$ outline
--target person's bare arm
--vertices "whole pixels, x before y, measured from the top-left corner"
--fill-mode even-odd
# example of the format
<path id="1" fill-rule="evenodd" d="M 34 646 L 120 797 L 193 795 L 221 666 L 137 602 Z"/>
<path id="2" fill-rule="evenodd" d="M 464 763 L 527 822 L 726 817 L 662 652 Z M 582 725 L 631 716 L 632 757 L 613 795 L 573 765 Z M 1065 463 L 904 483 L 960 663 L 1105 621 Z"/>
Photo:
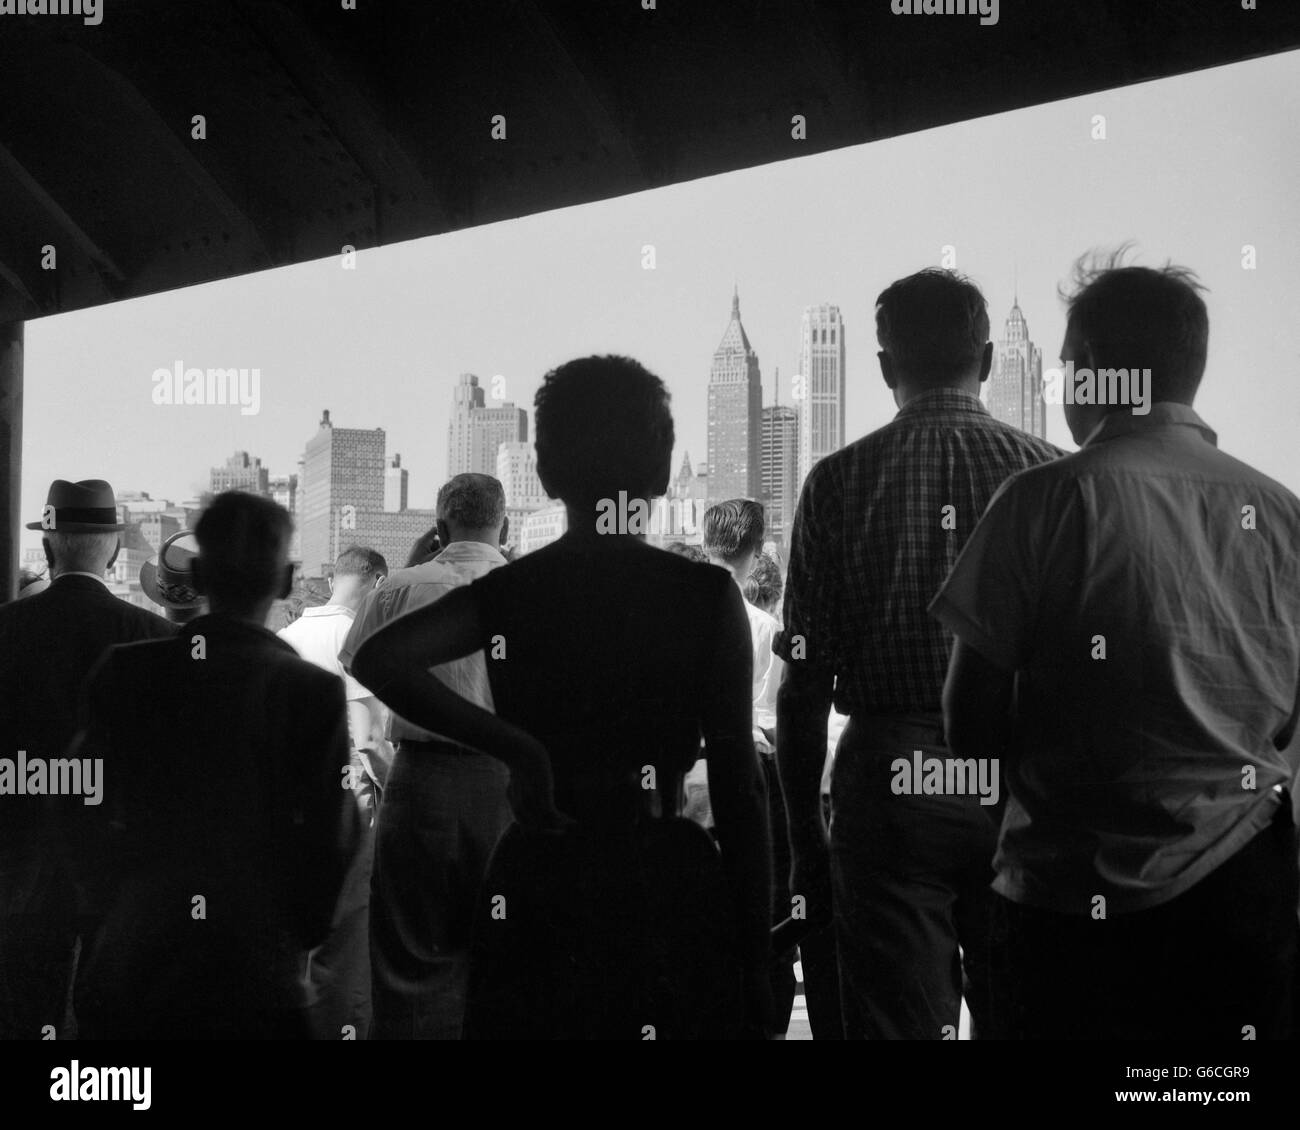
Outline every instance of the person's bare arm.
<path id="1" fill-rule="evenodd" d="M 430 667 L 468 656 L 481 649 L 481 631 L 475 600 L 467 589 L 458 589 L 432 604 L 413 611 L 378 629 L 364 640 L 353 659 L 352 670 L 357 679 L 400 716 L 421 727 L 500 759 L 511 770 L 510 799 L 519 823 L 532 827 L 551 828 L 562 826 L 567 820 L 555 809 L 549 757 L 543 745 L 525 731 L 457 694 L 429 672 Z"/>
<path id="2" fill-rule="evenodd" d="M 1015 673 L 992 662 L 973 647 L 958 638 L 954 643 L 943 694 L 946 744 L 957 758 L 1003 758 L 1009 748 L 1012 722 L 1011 712 Z"/>
<path id="3" fill-rule="evenodd" d="M 771 863 L 765 787 L 752 736 L 752 674 L 753 656 L 748 622 L 738 588 L 728 582 L 716 627 L 717 636 L 702 721 L 715 830 L 725 870 L 737 896 L 742 960 L 745 966 L 748 1016 L 752 1029 L 766 1032 L 771 1030 L 771 1001 L 769 975 L 771 914 Z"/>
<path id="4" fill-rule="evenodd" d="M 791 895 L 804 897 L 809 921 L 828 922 L 831 916 L 831 900 L 828 843 L 821 798 L 821 783 L 827 756 L 827 729 L 835 678 L 828 672 L 796 660 L 787 663 L 777 699 L 777 766 L 786 806 L 791 849 Z"/>

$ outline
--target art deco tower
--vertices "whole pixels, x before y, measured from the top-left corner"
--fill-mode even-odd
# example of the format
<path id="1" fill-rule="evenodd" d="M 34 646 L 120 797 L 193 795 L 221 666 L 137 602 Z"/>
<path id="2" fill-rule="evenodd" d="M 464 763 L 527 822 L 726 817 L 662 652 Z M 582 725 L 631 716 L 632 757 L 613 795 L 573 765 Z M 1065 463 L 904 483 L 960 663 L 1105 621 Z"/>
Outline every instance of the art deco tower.
<path id="1" fill-rule="evenodd" d="M 708 496 L 711 502 L 739 498 L 759 499 L 761 491 L 760 444 L 762 397 L 759 362 L 741 323 L 737 290 L 733 295 L 730 321 L 713 357 L 708 388 Z"/>

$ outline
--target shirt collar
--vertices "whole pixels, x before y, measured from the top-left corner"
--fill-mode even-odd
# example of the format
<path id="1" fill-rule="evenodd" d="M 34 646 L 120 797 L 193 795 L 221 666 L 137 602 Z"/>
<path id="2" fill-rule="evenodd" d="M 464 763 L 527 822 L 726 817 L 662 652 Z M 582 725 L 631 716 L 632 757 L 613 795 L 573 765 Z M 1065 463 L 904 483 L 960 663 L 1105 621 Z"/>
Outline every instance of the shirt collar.
<path id="1" fill-rule="evenodd" d="M 475 560 L 480 561 L 489 561 L 504 564 L 506 560 L 497 547 L 477 541 L 455 541 L 450 543 L 432 559 L 434 562 Z"/>
<path id="2" fill-rule="evenodd" d="M 82 571 L 65 571 L 60 573 L 54 578 L 54 582 L 60 580 L 66 577 L 88 577 L 98 581 L 107 589 L 109 585 L 102 575 L 90 572 Z"/>
<path id="3" fill-rule="evenodd" d="M 896 418 L 909 414 L 951 411 L 968 412 L 981 415 L 989 415 L 988 411 L 978 395 L 957 388 L 945 386 L 928 390 L 918 394 L 907 401 L 898 411 Z"/>
<path id="4" fill-rule="evenodd" d="M 1189 405 L 1173 402 L 1155 402 L 1146 414 L 1137 414 L 1131 411 L 1119 410 L 1108 413 L 1082 443 L 1080 447 L 1087 447 L 1125 435 L 1149 431 L 1156 428 L 1175 427 L 1189 427 L 1201 432 L 1207 442 L 1217 447 L 1217 435 Z"/>
<path id="5" fill-rule="evenodd" d="M 333 615 L 341 613 L 349 617 L 354 617 L 354 613 L 349 609 L 341 605 L 327 604 L 302 608 L 301 616 L 318 616 Z"/>

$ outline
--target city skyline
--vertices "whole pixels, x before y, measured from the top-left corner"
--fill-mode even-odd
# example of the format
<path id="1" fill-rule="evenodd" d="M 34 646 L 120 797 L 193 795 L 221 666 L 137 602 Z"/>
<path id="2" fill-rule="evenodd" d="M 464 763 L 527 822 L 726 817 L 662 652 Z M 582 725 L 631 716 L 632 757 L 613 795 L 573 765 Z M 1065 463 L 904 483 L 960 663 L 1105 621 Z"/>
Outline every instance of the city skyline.
<path id="1" fill-rule="evenodd" d="M 355 271 L 329 259 L 27 323 L 22 506 L 27 519 L 37 516 L 50 480 L 104 477 L 117 488 L 184 500 L 201 491 L 207 470 L 237 450 L 255 451 L 272 471 L 295 471 L 304 427 L 324 403 L 360 427 L 382 426 L 411 473 L 413 504 L 430 507 L 447 463 L 447 408 L 458 373 L 471 369 L 504 380 L 503 400 L 528 406 L 544 371 L 572 357 L 605 351 L 633 355 L 669 383 L 680 452 L 707 450 L 707 389 L 701 363 L 718 344 L 719 299 L 737 281 L 745 289 L 745 327 L 755 352 L 786 374 L 798 371 L 797 311 L 832 296 L 858 337 L 846 360 L 845 439 L 851 441 L 889 421 L 896 409 L 874 360 L 874 299 L 892 280 L 949 258 L 985 291 L 993 321 L 1007 308 L 1013 277 L 1034 338 L 1053 365 L 1065 327 L 1056 289 L 1080 252 L 1137 238 L 1140 263 L 1174 261 L 1195 268 L 1209 289 L 1210 357 L 1197 408 L 1219 435 L 1221 446 L 1297 491 L 1300 483 L 1289 422 L 1300 414 L 1300 393 L 1287 378 L 1298 350 L 1285 332 L 1300 284 L 1300 258 L 1292 253 L 1300 219 L 1298 158 L 1285 126 L 1300 110 L 1300 56 L 1289 54 L 1218 68 L 423 240 L 358 253 Z M 177 363 L 261 369 L 260 412 L 246 416 L 239 407 L 153 404 L 151 373 Z M 1047 439 L 1071 450 L 1060 404 L 1046 405 Z M 1035 177 L 1001 160 L 1009 147 L 1030 155 Z M 1094 140 L 1090 125 L 1097 114 L 1108 117 L 1108 140 Z M 646 244 L 656 246 L 655 270 L 642 269 Z"/>

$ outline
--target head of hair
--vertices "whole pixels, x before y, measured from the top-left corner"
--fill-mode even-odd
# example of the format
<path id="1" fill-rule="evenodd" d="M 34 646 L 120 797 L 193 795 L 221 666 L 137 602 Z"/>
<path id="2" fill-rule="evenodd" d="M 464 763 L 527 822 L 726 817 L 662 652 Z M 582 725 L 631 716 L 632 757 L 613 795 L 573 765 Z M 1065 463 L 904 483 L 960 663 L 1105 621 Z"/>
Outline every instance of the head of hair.
<path id="1" fill-rule="evenodd" d="M 974 282 L 954 271 L 931 267 L 891 283 L 876 299 L 876 331 L 880 349 L 890 357 L 897 372 L 916 383 L 935 386 L 957 381 L 979 366 L 990 333 L 986 300 Z"/>
<path id="2" fill-rule="evenodd" d="M 736 560 L 748 552 L 758 552 L 762 546 L 764 531 L 764 507 L 759 503 L 751 500 L 735 499 L 715 504 L 706 510 L 702 521 L 703 547 L 706 554 L 728 561 Z"/>
<path id="3" fill-rule="evenodd" d="M 615 499 L 622 490 L 630 497 L 656 497 L 667 490 L 675 436 L 669 394 L 662 380 L 631 358 L 613 354 L 575 359 L 548 372 L 535 398 L 536 447 L 539 476 L 549 495 L 577 507 L 595 506 L 601 499 Z"/>
<path id="4" fill-rule="evenodd" d="M 1107 368 L 1151 369 L 1151 399 L 1191 401 L 1204 374 L 1209 338 L 1208 311 L 1201 295 L 1206 289 L 1192 270 L 1169 262 L 1158 268 L 1123 264 L 1132 246 L 1127 243 L 1110 252 L 1092 250 L 1075 261 L 1070 281 L 1057 289 L 1067 306 L 1067 333 L 1091 347 L 1095 366 Z"/>
<path id="5" fill-rule="evenodd" d="M 501 482 L 493 476 L 477 473 L 464 473 L 455 476 L 442 486 L 438 494 L 436 503 L 438 519 L 451 527 L 469 530 L 488 530 L 500 525 L 505 515 L 505 495 Z"/>
<path id="6" fill-rule="evenodd" d="M 409 568 L 422 563 L 437 555 L 442 549 L 436 525 L 415 541 L 404 566 Z"/>
<path id="7" fill-rule="evenodd" d="M 780 569 L 775 559 L 765 553 L 760 553 L 756 558 L 751 573 L 742 586 L 745 598 L 751 603 L 769 612 L 773 611 L 779 604 L 783 589 L 783 583 Z"/>
<path id="8" fill-rule="evenodd" d="M 333 571 L 335 576 L 357 576 L 364 582 L 372 582 L 376 576 L 387 576 L 388 568 L 385 558 L 379 553 L 371 548 L 354 545 L 344 550 L 336 560 Z"/>
<path id="9" fill-rule="evenodd" d="M 120 537 L 118 532 L 69 532 L 52 529 L 45 532 L 43 536 L 48 545 L 53 564 L 52 572 L 85 572 L 99 575 L 104 573 L 114 558 L 118 549 Z"/>
<path id="10" fill-rule="evenodd" d="M 664 548 L 669 552 L 699 563 L 708 563 L 708 557 L 699 546 L 677 541 L 667 544 Z"/>
<path id="11" fill-rule="evenodd" d="M 288 548 L 292 532 L 292 521 L 287 511 L 269 498 L 238 491 L 228 491 L 217 495 L 203 512 L 194 530 L 199 547 L 199 557 L 196 563 L 200 587 L 211 603 L 237 608 L 251 608 L 264 600 L 278 596 L 284 583 Z"/>

